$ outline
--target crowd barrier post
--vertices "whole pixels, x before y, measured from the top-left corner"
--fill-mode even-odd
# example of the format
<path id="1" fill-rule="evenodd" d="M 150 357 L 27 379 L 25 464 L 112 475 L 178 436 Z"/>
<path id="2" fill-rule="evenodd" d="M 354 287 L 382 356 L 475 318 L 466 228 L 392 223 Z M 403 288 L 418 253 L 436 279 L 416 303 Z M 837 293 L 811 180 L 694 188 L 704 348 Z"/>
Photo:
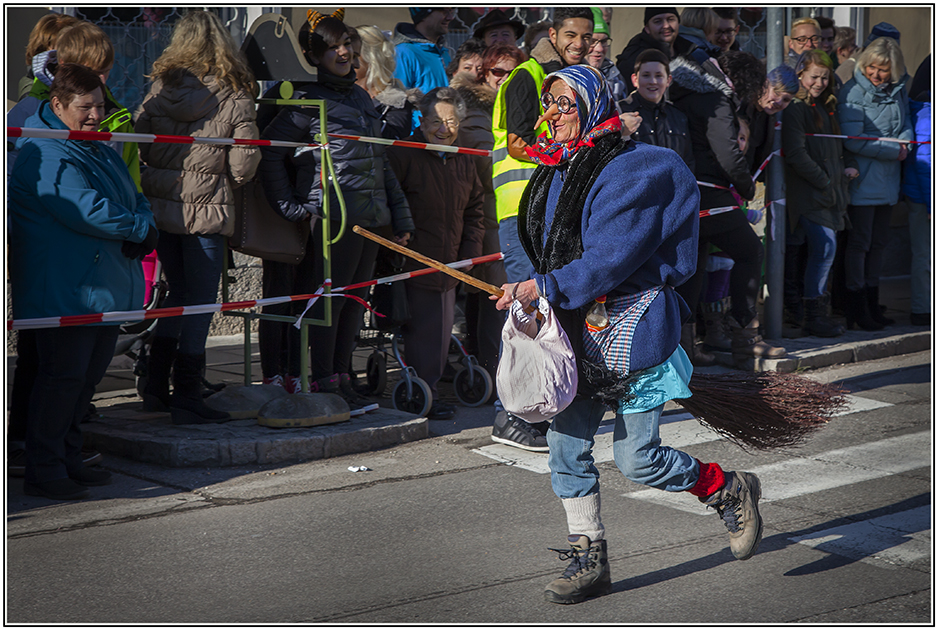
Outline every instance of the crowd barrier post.
<path id="1" fill-rule="evenodd" d="M 766 281 L 767 293 L 764 307 L 765 331 L 767 338 L 780 339 L 782 335 L 782 315 L 784 296 L 784 260 L 786 233 L 786 206 L 780 203 L 772 203 L 785 199 L 784 164 L 782 159 L 770 159 L 766 174 L 766 203 L 768 207 L 767 228 L 768 233 L 766 257 Z M 784 36 L 783 25 L 785 16 L 783 7 L 767 7 L 767 68 L 772 69 L 783 64 L 784 46 Z M 775 132 L 774 137 L 773 151 L 781 151 L 781 132 Z M 774 125 L 780 114 L 774 114 L 775 119 L 769 123 Z"/>

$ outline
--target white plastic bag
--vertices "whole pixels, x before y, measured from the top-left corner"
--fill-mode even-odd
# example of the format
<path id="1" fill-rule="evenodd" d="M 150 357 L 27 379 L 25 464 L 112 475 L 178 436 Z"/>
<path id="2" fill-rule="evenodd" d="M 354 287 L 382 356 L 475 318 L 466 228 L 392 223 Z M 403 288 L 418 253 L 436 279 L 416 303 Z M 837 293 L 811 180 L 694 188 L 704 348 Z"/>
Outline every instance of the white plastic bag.
<path id="1" fill-rule="evenodd" d="M 502 333 L 502 355 L 499 361 L 496 379 L 498 395 L 506 411 L 530 423 L 549 421 L 572 402 L 576 394 L 578 381 L 575 356 L 568 337 L 557 321 L 545 298 L 541 297 L 538 308 L 544 316 L 544 321 L 539 332 L 534 314 L 525 314 L 519 301 L 512 302 Z"/>

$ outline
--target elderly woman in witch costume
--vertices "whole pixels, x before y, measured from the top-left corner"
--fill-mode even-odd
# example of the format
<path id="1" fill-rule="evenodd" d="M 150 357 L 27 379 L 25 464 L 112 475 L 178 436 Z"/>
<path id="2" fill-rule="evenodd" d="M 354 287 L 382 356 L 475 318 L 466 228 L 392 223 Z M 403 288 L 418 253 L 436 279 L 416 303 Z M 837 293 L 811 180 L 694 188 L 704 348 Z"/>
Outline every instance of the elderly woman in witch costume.
<path id="1" fill-rule="evenodd" d="M 515 298 L 524 304 L 546 297 L 572 343 L 577 358 L 580 385 L 576 400 L 554 418 L 547 434 L 552 487 L 565 508 L 571 550 L 556 550 L 572 561 L 564 573 L 545 587 L 546 601 L 569 604 L 611 591 L 605 532 L 600 515 L 599 474 L 592 457 L 593 439 L 608 405 L 616 411 L 613 452 L 617 467 L 632 481 L 670 492 L 687 491 L 718 511 L 730 532 L 730 549 L 742 561 L 753 555 L 761 539 L 762 523 L 758 511 L 761 483 L 752 473 L 725 471 L 716 463 L 702 463 L 684 452 L 662 445 L 657 427 L 665 401 L 690 397 L 691 363 L 679 344 L 681 323 L 690 313 L 674 288 L 694 273 L 697 253 L 699 195 L 693 175 L 675 152 L 622 138 L 615 107 L 601 73 L 583 64 L 549 74 L 542 85 L 542 102 L 551 133 L 527 151 L 539 166 L 525 190 L 519 210 L 519 237 L 535 268 L 531 280 L 503 285 L 497 308 L 508 309 Z M 599 303 L 605 310 L 608 325 L 587 328 L 584 316 Z"/>

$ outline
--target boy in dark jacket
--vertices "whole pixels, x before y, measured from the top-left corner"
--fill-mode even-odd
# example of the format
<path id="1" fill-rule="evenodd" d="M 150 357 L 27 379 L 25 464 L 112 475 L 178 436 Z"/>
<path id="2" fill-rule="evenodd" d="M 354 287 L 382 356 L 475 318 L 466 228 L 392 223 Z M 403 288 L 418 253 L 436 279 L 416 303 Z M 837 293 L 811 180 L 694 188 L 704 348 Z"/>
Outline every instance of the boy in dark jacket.
<path id="1" fill-rule="evenodd" d="M 626 98 L 619 102 L 620 112 L 634 112 L 641 115 L 641 122 L 639 128 L 631 137 L 641 142 L 672 149 L 679 154 L 691 171 L 695 171 L 695 165 L 686 116 L 666 100 L 666 92 L 672 80 L 667 56 L 659 50 L 649 49 L 641 53 L 636 60 L 635 71 L 631 76 L 632 83 L 638 87 Z"/>

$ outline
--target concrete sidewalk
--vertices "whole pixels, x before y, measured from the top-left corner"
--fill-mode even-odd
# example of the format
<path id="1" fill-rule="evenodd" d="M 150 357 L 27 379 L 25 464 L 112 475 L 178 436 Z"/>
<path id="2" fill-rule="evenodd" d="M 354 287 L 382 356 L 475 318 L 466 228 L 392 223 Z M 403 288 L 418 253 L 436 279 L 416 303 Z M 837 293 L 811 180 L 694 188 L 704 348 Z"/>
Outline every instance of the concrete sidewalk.
<path id="1" fill-rule="evenodd" d="M 395 410 L 390 399 L 390 391 L 399 379 L 396 363 L 389 361 L 388 384 L 383 396 L 376 399 L 380 406 L 378 410 L 341 423 L 316 427 L 279 429 L 260 426 L 253 420 L 240 420 L 222 424 L 173 426 L 167 413 L 144 413 L 135 390 L 132 361 L 124 356 L 115 358 L 94 399 L 99 415 L 83 425 L 87 444 L 109 455 L 166 467 L 215 467 L 293 463 L 379 449 L 429 437 L 431 424 L 427 419 Z M 896 324 L 878 332 L 850 331 L 835 339 L 811 337 L 779 340 L 788 349 L 788 357 L 775 360 L 749 361 L 748 369 L 788 372 L 920 352 L 931 348 L 931 329 L 909 324 L 908 278 L 885 279 L 881 291 L 881 300 L 889 307 L 888 316 L 896 319 Z M 244 337 L 210 337 L 206 352 L 208 381 L 244 384 Z M 251 342 L 252 382 L 260 382 L 259 354 L 255 336 Z M 364 371 L 370 348 L 356 350 L 353 365 L 360 374 Z M 445 402 L 457 402 L 450 383 L 439 383 L 440 395 Z M 731 355 L 723 354 L 720 362 L 733 367 Z M 15 357 L 8 357 L 8 374 L 12 374 Z M 489 405 L 472 411 L 490 409 L 494 418 L 494 409 Z M 723 367 L 713 367 L 705 371 L 725 371 Z"/>

